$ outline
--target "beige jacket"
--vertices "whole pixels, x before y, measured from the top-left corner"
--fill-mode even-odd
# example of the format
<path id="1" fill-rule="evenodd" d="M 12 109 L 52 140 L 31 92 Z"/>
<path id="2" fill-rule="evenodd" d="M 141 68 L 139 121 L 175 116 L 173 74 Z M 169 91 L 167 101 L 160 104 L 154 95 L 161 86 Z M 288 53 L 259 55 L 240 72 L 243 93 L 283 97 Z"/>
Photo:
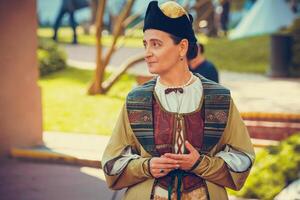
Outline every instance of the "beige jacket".
<path id="1" fill-rule="evenodd" d="M 223 134 L 218 144 L 210 151 L 208 156 L 204 156 L 204 158 L 193 172 L 204 179 L 206 182 L 209 194 L 210 200 L 224 200 L 228 199 L 225 187 L 237 190 L 241 189 L 250 171 L 250 168 L 244 172 L 234 172 L 228 167 L 222 158 L 213 156 L 223 149 L 226 145 L 230 145 L 234 149 L 247 154 L 250 158 L 253 164 L 255 155 L 248 132 L 236 107 L 231 100 L 228 122 Z M 119 174 L 110 176 L 110 175 L 105 174 L 107 183 L 110 189 L 116 190 L 128 188 L 123 199 L 128 200 L 133 200 L 150 199 L 150 196 L 154 181 L 154 179 L 150 176 L 147 161 L 152 157 L 143 148 L 135 136 L 130 126 L 127 114 L 126 107 L 124 106 L 115 127 L 112 135 L 104 153 L 102 160 L 102 166 L 106 165 L 106 162 L 120 155 L 124 148 L 129 145 L 138 152 L 141 157 L 130 161 L 124 170 Z"/>

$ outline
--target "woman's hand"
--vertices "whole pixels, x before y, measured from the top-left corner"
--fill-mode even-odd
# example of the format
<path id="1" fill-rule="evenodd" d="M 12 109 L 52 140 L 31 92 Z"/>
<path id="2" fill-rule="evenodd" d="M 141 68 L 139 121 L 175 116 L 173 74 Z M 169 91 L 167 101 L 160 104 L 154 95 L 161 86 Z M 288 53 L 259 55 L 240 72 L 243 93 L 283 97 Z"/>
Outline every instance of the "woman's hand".
<path id="1" fill-rule="evenodd" d="M 154 178 L 159 178 L 166 175 L 171 171 L 174 169 L 178 169 L 179 168 L 178 161 L 177 161 L 173 159 L 162 156 L 160 157 L 155 157 L 151 158 L 150 163 L 150 172 Z"/>
<path id="2" fill-rule="evenodd" d="M 189 154 L 176 154 L 168 153 L 164 154 L 164 157 L 174 160 L 176 160 L 180 166 L 179 168 L 186 171 L 190 170 L 197 161 L 199 159 L 200 155 L 198 151 L 187 141 L 185 142 L 185 146 L 189 152 Z"/>

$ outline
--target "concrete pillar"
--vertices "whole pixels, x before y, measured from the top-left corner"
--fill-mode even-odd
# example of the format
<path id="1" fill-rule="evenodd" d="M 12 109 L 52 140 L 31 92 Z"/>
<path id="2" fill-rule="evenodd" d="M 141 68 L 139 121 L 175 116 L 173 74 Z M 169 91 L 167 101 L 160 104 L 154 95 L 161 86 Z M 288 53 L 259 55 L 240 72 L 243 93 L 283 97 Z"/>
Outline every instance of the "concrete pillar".
<path id="1" fill-rule="evenodd" d="M 36 0 L 1 0 L 0 3 L 0 156 L 7 155 L 10 148 L 16 146 L 21 147 L 25 147 L 42 144 L 42 118 L 41 97 L 40 90 L 37 84 L 38 76 L 38 66 L 36 53 L 37 45 L 37 37 L 36 30 L 37 26 L 36 5 Z"/>

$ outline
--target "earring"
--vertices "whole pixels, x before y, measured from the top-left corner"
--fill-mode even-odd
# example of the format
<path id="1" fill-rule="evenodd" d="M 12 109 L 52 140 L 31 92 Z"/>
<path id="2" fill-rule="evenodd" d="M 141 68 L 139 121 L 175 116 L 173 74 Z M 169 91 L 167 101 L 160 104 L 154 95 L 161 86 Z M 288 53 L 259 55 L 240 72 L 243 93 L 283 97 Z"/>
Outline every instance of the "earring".
<path id="1" fill-rule="evenodd" d="M 183 61 L 183 56 L 180 56 L 180 60 Z"/>

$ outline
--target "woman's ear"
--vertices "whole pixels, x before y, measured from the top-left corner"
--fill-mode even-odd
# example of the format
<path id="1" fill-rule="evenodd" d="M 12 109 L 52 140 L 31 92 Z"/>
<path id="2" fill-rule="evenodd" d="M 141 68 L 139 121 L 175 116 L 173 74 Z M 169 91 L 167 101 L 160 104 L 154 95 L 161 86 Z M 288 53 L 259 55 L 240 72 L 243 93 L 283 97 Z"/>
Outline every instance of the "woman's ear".
<path id="1" fill-rule="evenodd" d="M 182 39 L 179 44 L 180 52 L 180 56 L 182 57 L 186 56 L 188 49 L 188 45 L 189 43 L 187 39 Z"/>

